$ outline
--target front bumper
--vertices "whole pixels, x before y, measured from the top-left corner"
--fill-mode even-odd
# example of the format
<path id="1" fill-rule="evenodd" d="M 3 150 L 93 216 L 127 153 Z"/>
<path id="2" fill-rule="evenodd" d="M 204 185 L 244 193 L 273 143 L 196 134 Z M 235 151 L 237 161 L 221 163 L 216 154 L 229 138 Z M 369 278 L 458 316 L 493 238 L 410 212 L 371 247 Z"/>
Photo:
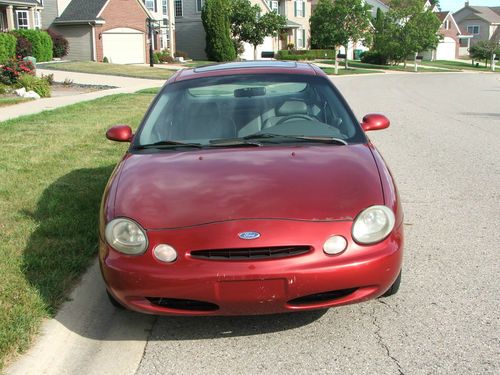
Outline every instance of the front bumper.
<path id="1" fill-rule="evenodd" d="M 102 273 L 110 293 L 122 304 L 129 309 L 145 313 L 164 315 L 243 315 L 266 314 L 318 309 L 359 302 L 380 296 L 391 286 L 401 270 L 403 246 L 403 229 L 401 225 L 393 231 L 389 237 L 380 243 L 368 246 L 360 246 L 353 241 L 350 233 L 352 225 L 351 221 L 325 222 L 315 222 L 280 220 L 240 220 L 171 230 L 148 230 L 149 247 L 145 254 L 138 256 L 123 255 L 108 246 L 104 241 L 100 240 L 100 260 Z M 270 247 L 284 245 L 308 245 L 312 250 L 307 254 L 277 259 L 232 261 L 196 259 L 191 256 L 191 250 Z M 342 254 L 331 256 L 324 253 L 322 247 L 326 239 L 337 234 L 343 235 L 348 241 L 348 247 Z M 178 251 L 178 259 L 172 263 L 162 263 L 154 258 L 152 248 L 161 243 L 169 244 Z M 182 302 L 186 300 L 203 302 L 215 307 L 211 309 L 198 308 L 196 303 L 188 308 L 181 304 L 160 304 L 158 300 Z M 261 237 L 254 240 L 241 240 L 237 234 L 249 230 L 261 233 Z"/>

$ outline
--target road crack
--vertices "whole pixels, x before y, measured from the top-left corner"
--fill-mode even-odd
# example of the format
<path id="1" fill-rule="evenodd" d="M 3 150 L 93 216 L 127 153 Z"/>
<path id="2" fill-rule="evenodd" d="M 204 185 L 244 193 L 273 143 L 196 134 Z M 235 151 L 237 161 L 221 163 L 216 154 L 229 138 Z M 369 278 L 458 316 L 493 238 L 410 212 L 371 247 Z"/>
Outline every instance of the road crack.
<path id="1" fill-rule="evenodd" d="M 399 375 L 404 375 L 404 371 L 403 371 L 402 367 L 397 358 L 392 355 L 388 346 L 384 341 L 380 333 L 381 329 L 381 327 L 378 322 L 376 315 L 375 307 L 374 306 L 372 315 L 373 319 L 372 318 L 372 323 L 376 329 L 374 333 L 376 337 L 378 344 L 385 350 L 386 354 L 393 362 L 397 367 Z M 381 302 L 386 306 L 390 307 L 389 305 L 384 302 Z"/>

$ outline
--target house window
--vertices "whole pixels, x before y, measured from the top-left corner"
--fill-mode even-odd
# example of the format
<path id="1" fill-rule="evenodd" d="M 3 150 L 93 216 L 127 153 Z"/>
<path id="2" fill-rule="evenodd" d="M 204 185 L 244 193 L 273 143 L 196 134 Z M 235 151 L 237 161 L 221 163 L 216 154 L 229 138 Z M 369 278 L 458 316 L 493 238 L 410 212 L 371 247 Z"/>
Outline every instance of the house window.
<path id="1" fill-rule="evenodd" d="M 305 17 L 305 3 L 304 1 L 296 0 L 294 3 L 295 13 L 295 17 Z"/>
<path id="2" fill-rule="evenodd" d="M 444 23 L 444 27 L 447 31 L 448 30 L 450 29 L 450 21 L 448 20 L 447 19 Z"/>
<path id="3" fill-rule="evenodd" d="M 154 0 L 145 0 L 145 5 L 148 10 L 156 12 L 156 1 Z"/>
<path id="4" fill-rule="evenodd" d="M 162 14 L 164 15 L 168 15 L 168 7 L 167 0 L 162 0 Z"/>
<path id="5" fill-rule="evenodd" d="M 204 4 L 204 0 L 196 0 L 196 10 L 197 12 L 201 12 Z"/>
<path id="6" fill-rule="evenodd" d="M 41 29 L 42 25 L 41 20 L 41 12 L 37 11 L 36 10 L 34 14 L 35 28 L 37 29 Z"/>
<path id="7" fill-rule="evenodd" d="M 20 10 L 16 11 L 17 24 L 17 28 L 20 29 L 29 29 L 28 12 L 29 11 L 18 11 Z"/>
<path id="8" fill-rule="evenodd" d="M 182 0 L 174 0 L 175 17 L 182 17 L 183 15 L 183 11 Z"/>
<path id="9" fill-rule="evenodd" d="M 467 31 L 468 33 L 476 35 L 479 34 L 480 30 L 480 27 L 477 25 L 469 25 L 471 26 L 467 26 Z"/>
<path id="10" fill-rule="evenodd" d="M 296 32 L 296 48 L 305 48 L 305 30 L 303 29 L 297 29 Z"/>
<path id="11" fill-rule="evenodd" d="M 272 1 L 269 3 L 271 3 L 270 5 L 271 11 L 277 11 L 275 12 L 279 13 L 279 2 L 277 1 Z"/>

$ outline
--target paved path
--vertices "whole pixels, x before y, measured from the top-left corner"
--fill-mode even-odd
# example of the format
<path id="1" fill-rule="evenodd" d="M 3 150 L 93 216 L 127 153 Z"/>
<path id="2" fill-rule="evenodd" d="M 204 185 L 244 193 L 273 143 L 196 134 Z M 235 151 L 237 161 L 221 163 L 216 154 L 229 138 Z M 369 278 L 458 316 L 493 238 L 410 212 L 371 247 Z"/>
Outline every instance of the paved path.
<path id="1" fill-rule="evenodd" d="M 124 77 L 71 72 L 52 70 L 37 69 L 37 75 L 46 74 L 54 74 L 55 81 L 62 82 L 67 78 L 78 84 L 99 85 L 113 86 L 118 88 L 82 94 L 61 97 L 47 98 L 38 100 L 0 108 L 0 122 L 2 121 L 57 108 L 110 95 L 124 93 L 131 93 L 142 89 L 154 87 L 161 87 L 165 81 L 161 80 L 157 80 L 141 79 Z"/>
<path id="2" fill-rule="evenodd" d="M 42 336 L 32 350 L 8 370 L 7 374 L 260 374 L 475 374 L 498 374 L 500 370 L 499 315 L 500 297 L 498 245 L 500 236 L 497 226 L 500 213 L 500 76 L 492 74 L 446 74 L 348 76 L 332 78 L 352 105 L 359 118 L 369 112 L 383 112 L 393 121 L 390 129 L 369 134 L 391 167 L 398 183 L 405 210 L 406 248 L 402 286 L 398 294 L 390 298 L 332 309 L 327 312 L 258 317 L 202 318 L 151 317 L 112 309 L 107 302 L 97 266 L 93 266 L 71 298 L 55 318 L 44 325 Z"/>

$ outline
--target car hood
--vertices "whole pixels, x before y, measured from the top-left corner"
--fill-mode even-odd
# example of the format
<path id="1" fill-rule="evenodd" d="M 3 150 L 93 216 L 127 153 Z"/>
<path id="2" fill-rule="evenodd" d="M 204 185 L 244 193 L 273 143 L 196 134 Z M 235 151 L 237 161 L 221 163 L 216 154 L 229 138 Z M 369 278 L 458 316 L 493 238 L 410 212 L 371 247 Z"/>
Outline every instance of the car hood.
<path id="1" fill-rule="evenodd" d="M 309 146 L 211 149 L 183 152 L 163 152 L 143 154 L 129 154 L 124 160 L 119 177 L 114 208 L 115 215 L 133 218 L 147 229 L 175 228 L 240 219 L 284 219 L 318 221 L 351 220 L 366 207 L 376 204 L 383 204 L 383 196 L 379 174 L 369 147 L 365 145 L 338 146 L 332 145 Z"/>

